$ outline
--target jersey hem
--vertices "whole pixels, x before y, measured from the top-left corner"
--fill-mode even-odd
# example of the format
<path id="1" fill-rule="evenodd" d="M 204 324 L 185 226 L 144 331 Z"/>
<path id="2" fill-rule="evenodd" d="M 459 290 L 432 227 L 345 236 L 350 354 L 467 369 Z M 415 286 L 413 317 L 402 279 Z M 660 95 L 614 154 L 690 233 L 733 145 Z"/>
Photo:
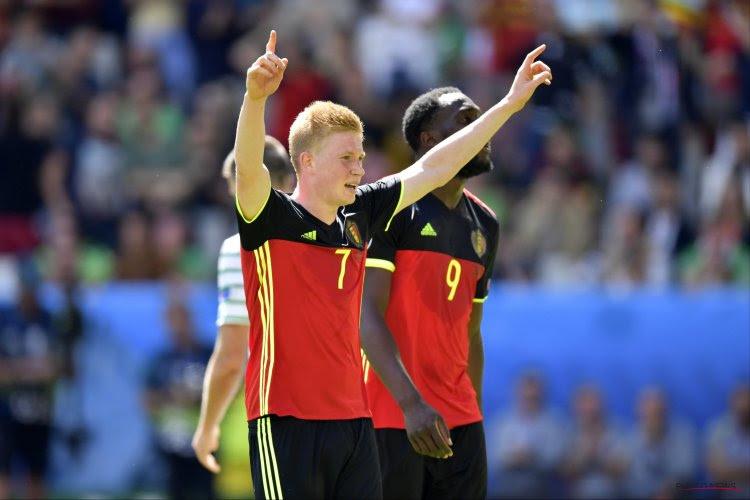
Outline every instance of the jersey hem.
<path id="1" fill-rule="evenodd" d="M 451 423 L 447 423 L 449 430 L 451 430 L 457 427 L 474 424 L 474 423 L 483 422 L 483 417 L 479 416 L 478 418 L 473 417 L 465 420 L 459 420 L 456 422 Z M 398 424 L 377 424 L 373 417 L 373 425 L 375 430 L 388 429 L 405 430 L 405 426 Z"/>

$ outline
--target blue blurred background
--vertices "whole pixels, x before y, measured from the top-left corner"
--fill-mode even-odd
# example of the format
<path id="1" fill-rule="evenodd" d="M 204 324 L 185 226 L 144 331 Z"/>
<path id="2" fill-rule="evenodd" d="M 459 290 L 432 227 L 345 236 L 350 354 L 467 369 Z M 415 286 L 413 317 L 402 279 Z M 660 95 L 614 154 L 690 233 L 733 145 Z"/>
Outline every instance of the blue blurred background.
<path id="1" fill-rule="evenodd" d="M 493 173 L 471 180 L 469 187 L 493 208 L 501 221 L 501 240 L 483 326 L 486 356 L 484 403 L 492 496 L 681 496 L 688 481 L 734 483 L 740 498 L 750 494 L 750 2 L 743 0 L 100 0 L 8 0 L 0 8 L 0 495 L 167 495 L 168 464 L 160 453 L 166 420 L 148 401 L 161 389 L 154 366 L 182 331 L 210 348 L 216 331 L 216 260 L 222 240 L 236 231 L 232 201 L 220 176 L 221 162 L 232 146 L 246 68 L 262 50 L 270 27 L 279 32 L 278 53 L 291 61 L 283 84 L 269 103 L 266 131 L 285 142 L 292 119 L 313 99 L 331 99 L 355 109 L 365 123 L 368 181 L 399 170 L 412 160 L 400 132 L 401 115 L 412 98 L 432 86 L 457 85 L 484 110 L 503 97 L 524 54 L 540 42 L 549 45 L 543 59 L 554 69 L 554 86 L 541 88 L 527 107 L 505 125 L 492 142 Z M 219 496 L 236 497 L 250 494 L 243 406 L 237 401 L 226 420 L 222 445 L 224 470 L 215 483 Z M 38 470 L 42 481 L 25 481 Z M 192 378 L 185 387 L 200 390 Z"/>

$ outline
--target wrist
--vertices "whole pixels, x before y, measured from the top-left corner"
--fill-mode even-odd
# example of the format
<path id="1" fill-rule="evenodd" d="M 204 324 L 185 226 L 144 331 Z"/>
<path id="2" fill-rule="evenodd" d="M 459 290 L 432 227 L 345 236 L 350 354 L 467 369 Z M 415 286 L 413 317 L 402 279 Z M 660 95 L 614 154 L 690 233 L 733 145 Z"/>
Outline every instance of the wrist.
<path id="1" fill-rule="evenodd" d="M 249 105 L 253 105 L 259 107 L 264 107 L 268 96 L 258 97 L 259 98 L 254 98 L 250 95 L 247 89 L 243 97 L 243 103 Z"/>
<path id="2" fill-rule="evenodd" d="M 416 390 L 405 397 L 397 399 L 397 402 L 403 413 L 405 413 L 424 403 L 421 396 Z"/>
<path id="3" fill-rule="evenodd" d="M 500 105 L 511 112 L 513 114 L 519 111 L 523 108 L 525 103 L 517 95 L 516 97 L 513 93 L 509 93 L 500 101 Z"/>

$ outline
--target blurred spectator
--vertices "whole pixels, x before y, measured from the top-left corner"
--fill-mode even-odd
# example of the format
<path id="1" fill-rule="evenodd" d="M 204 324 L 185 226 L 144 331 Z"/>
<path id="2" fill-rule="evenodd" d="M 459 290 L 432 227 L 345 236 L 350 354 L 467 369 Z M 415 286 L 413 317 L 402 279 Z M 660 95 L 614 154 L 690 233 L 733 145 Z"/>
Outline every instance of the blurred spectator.
<path id="1" fill-rule="evenodd" d="M 633 289 L 645 284 L 646 280 L 648 251 L 648 246 L 645 233 L 645 222 L 646 214 L 639 210 L 623 207 L 614 216 L 608 239 L 603 244 L 602 279 L 603 283 L 614 286 Z"/>
<path id="2" fill-rule="evenodd" d="M 113 247 L 116 240 L 115 222 L 118 216 L 123 210 L 127 194 L 122 190 L 123 182 L 123 152 L 117 140 L 115 120 L 118 103 L 116 95 L 112 93 L 101 93 L 92 98 L 86 111 L 86 121 L 84 133 L 76 152 L 72 180 L 75 201 L 84 231 L 92 237 Z"/>
<path id="3" fill-rule="evenodd" d="M 706 163 L 703 172 L 698 200 L 702 218 L 706 220 L 712 219 L 718 211 L 730 183 L 734 182 L 739 185 L 741 202 L 740 210 L 745 213 L 746 217 L 750 217 L 750 121 L 735 121 L 724 130 L 717 134 L 716 143 L 713 154 Z"/>
<path id="4" fill-rule="evenodd" d="M 489 494 L 507 498 L 537 498 L 549 496 L 553 492 L 552 483 L 561 463 L 564 443 L 563 429 L 559 420 L 551 411 L 545 408 L 543 383 L 539 374 L 530 373 L 522 376 L 517 385 L 517 400 L 513 408 L 501 416 L 492 424 L 488 446 L 488 464 L 490 476 L 497 475 L 497 483 Z"/>
<path id="5" fill-rule="evenodd" d="M 560 127 L 553 130 L 545 141 L 541 170 L 536 182 L 532 186 L 528 197 L 520 203 L 514 225 L 516 238 L 512 240 L 513 250 L 519 258 L 527 259 L 523 266 L 530 274 L 530 278 L 546 284 L 559 285 L 594 284 L 597 275 L 593 253 L 596 231 L 597 205 L 596 192 L 592 184 L 588 182 L 586 171 L 575 142 L 569 130 Z"/>
<path id="6" fill-rule="evenodd" d="M 161 278 L 172 277 L 177 277 L 196 280 L 206 280 L 213 272 L 213 266 L 209 259 L 204 255 L 199 247 L 190 243 L 187 222 L 181 214 L 171 211 L 161 211 L 154 219 L 149 239 L 153 244 L 154 253 L 153 257 L 156 262 L 157 276 Z"/>
<path id="7" fill-rule="evenodd" d="M 622 497 L 622 488 L 621 479 L 625 469 L 624 445 L 623 441 L 624 437 L 607 419 L 602 404 L 602 397 L 598 389 L 592 386 L 584 386 L 577 391 L 574 401 L 574 408 L 576 420 L 569 443 L 568 451 L 563 459 L 561 470 L 562 474 L 569 482 L 569 494 L 574 498 L 586 498 L 597 499 Z"/>
<path id="8" fill-rule="evenodd" d="M 121 280 L 150 280 L 157 279 L 159 273 L 155 256 L 155 251 L 150 233 L 150 221 L 144 212 L 133 210 L 123 216 L 118 227 L 118 243 L 116 255 L 115 278 Z"/>
<path id="9" fill-rule="evenodd" d="M 106 246 L 94 244 L 82 240 L 77 221 L 71 210 L 59 210 L 52 213 L 48 219 L 44 233 L 45 244 L 38 248 L 35 254 L 35 260 L 42 275 L 45 279 L 63 283 L 71 276 L 76 276 L 86 283 L 99 283 L 112 278 L 114 265 L 114 256 L 112 251 Z"/>
<path id="10" fill-rule="evenodd" d="M 426 89 L 436 85 L 438 65 L 435 34 L 429 29 L 429 25 L 438 16 L 441 0 L 377 0 L 374 9 L 363 16 L 356 31 L 356 47 L 357 59 L 370 91 L 384 98 L 388 98 L 407 90 Z"/>
<path id="11" fill-rule="evenodd" d="M 187 30 L 185 0 L 130 0 L 126 3 L 130 9 L 129 26 L 129 38 L 133 47 L 156 52 L 160 71 L 164 76 L 169 96 L 187 108 L 196 82 L 195 58 Z"/>
<path id="12" fill-rule="evenodd" d="M 17 304 L 13 309 L 2 314 L 0 325 L 0 498 L 10 498 L 14 490 L 13 479 L 19 469 L 25 473 L 24 483 L 20 492 L 22 498 L 46 498 L 45 477 L 51 431 L 51 418 L 53 390 L 59 367 L 58 345 L 60 340 L 49 314 L 39 303 L 34 285 L 26 277 L 21 280 Z"/>
<path id="13" fill-rule="evenodd" d="M 645 133 L 637 138 L 634 149 L 635 156 L 618 167 L 616 171 L 611 174 L 608 201 L 611 212 L 615 212 L 623 207 L 643 211 L 650 209 L 653 203 L 653 178 L 659 172 L 670 168 L 667 149 L 662 139 L 658 135 Z"/>
<path id="14" fill-rule="evenodd" d="M 0 57 L 0 80 L 3 86 L 12 90 L 27 89 L 33 93 L 50 77 L 50 73 L 56 64 L 59 50 L 59 46 L 45 29 L 42 20 L 38 14 L 32 10 L 27 10 L 17 14 L 11 25 L 11 36 Z"/>
<path id="15" fill-rule="evenodd" d="M 79 303 L 79 294 L 77 278 L 74 274 L 63 277 L 60 284 L 64 297 L 64 303 L 61 309 L 55 314 L 54 323 L 60 337 L 60 377 L 56 395 L 55 433 L 64 444 L 71 457 L 79 461 L 83 456 L 87 445 L 92 436 L 83 416 L 83 393 L 84 377 L 79 366 L 80 354 L 79 350 L 85 333 L 84 315 Z M 61 414 L 58 409 L 62 406 L 66 410 Z"/>
<path id="16" fill-rule="evenodd" d="M 678 182 L 676 177 L 668 171 L 662 171 L 655 174 L 652 183 L 652 208 L 645 221 L 645 237 L 647 246 L 646 267 L 646 283 L 651 286 L 666 287 L 675 281 L 675 263 L 677 255 L 693 242 L 694 236 L 692 229 L 687 222 L 681 211 Z"/>
<path id="17" fill-rule="evenodd" d="M 750 387 L 745 383 L 735 388 L 731 396 L 727 413 L 713 421 L 709 426 L 707 436 L 707 451 L 706 462 L 711 481 L 731 483 L 740 490 L 736 492 L 723 492 L 722 498 L 742 498 L 750 488 Z"/>
<path id="18" fill-rule="evenodd" d="M 627 439 L 627 459 L 628 467 L 625 479 L 626 495 L 635 498 L 672 498 L 677 494 L 676 483 L 690 481 L 694 476 L 697 463 L 694 435 L 688 426 L 677 418 L 670 415 L 665 395 L 658 388 L 647 388 L 640 394 L 638 402 L 638 425 Z"/>
<path id="19" fill-rule="evenodd" d="M 2 163 L 0 170 L 0 228 L 0 253 L 28 252 L 40 242 L 40 235 L 34 219 L 45 205 L 64 205 L 64 187 L 60 181 L 61 174 L 59 162 L 54 161 L 53 140 L 58 125 L 59 117 L 56 99 L 50 94 L 37 94 L 19 100 L 17 109 L 11 111 L 7 128 L 0 135 L 0 156 Z"/>
<path id="20" fill-rule="evenodd" d="M 728 181 L 725 192 L 717 213 L 709 220 L 704 222 L 696 243 L 682 254 L 679 262 L 682 282 L 689 286 L 712 285 L 727 283 L 746 285 L 750 284 L 750 228 L 748 228 L 748 217 L 742 205 L 740 180 L 736 176 Z"/>
<path id="21" fill-rule="evenodd" d="M 162 78 L 150 52 L 132 51 L 132 58 L 134 67 L 126 83 L 127 91 L 116 118 L 118 137 L 123 147 L 127 191 L 129 196 L 137 197 L 150 202 L 164 202 L 172 204 L 184 198 L 191 188 L 190 180 L 182 171 L 184 163 L 183 139 L 184 117 L 180 109 L 168 101 L 162 91 Z"/>
<path id="22" fill-rule="evenodd" d="M 197 339 L 188 309 L 181 303 L 173 302 L 168 307 L 166 314 L 167 326 L 170 337 L 169 346 L 153 360 L 148 371 L 145 404 L 154 423 L 157 445 L 168 466 L 168 492 L 172 499 L 214 499 L 213 475 L 197 461 L 191 447 L 191 438 L 198 421 L 204 373 L 211 354 L 210 347 L 201 345 Z"/>

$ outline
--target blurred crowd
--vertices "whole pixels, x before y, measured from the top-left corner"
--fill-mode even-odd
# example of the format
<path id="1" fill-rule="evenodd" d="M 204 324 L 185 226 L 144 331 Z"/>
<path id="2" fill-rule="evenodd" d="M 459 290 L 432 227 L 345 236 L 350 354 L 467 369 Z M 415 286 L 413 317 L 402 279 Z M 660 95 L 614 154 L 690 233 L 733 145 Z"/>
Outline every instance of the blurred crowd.
<path id="1" fill-rule="evenodd" d="M 750 486 L 750 384 L 736 386 L 730 399 L 726 413 L 709 424 L 701 436 L 685 418 L 671 412 L 668 398 L 659 387 L 645 387 L 639 396 L 634 413 L 638 416 L 631 427 L 608 416 L 605 397 L 595 385 L 582 385 L 574 395 L 568 411 L 552 408 L 545 401 L 544 380 L 540 373 L 529 372 L 521 376 L 517 385 L 515 402 L 505 413 L 488 422 L 488 457 L 491 481 L 490 495 L 505 498 L 548 498 L 558 496 L 569 498 L 678 498 L 692 495 L 689 489 L 709 485 L 724 489 L 721 497 L 742 499 Z"/>
<path id="2" fill-rule="evenodd" d="M 750 0 L 7 0 L 0 3 L 0 302 L 14 302 L 0 320 L 0 438 L 17 440 L 0 444 L 0 497 L 7 496 L 10 459 L 26 463 L 31 497 L 43 497 L 46 443 L 55 429 L 75 451 L 87 440 L 82 428 L 52 429 L 51 400 L 54 385 L 76 377 L 72 353 L 83 328 L 72 290 L 78 285 L 120 280 L 213 280 L 222 239 L 237 231 L 232 201 L 220 173 L 222 161 L 232 147 L 246 69 L 262 51 L 270 27 L 279 32 L 278 53 L 291 61 L 280 89 L 269 102 L 266 131 L 285 143 L 292 120 L 310 101 L 327 98 L 351 107 L 365 121 L 367 181 L 405 168 L 413 160 L 401 134 L 401 115 L 412 98 L 431 87 L 456 84 L 485 110 L 503 97 L 524 54 L 540 43 L 548 44 L 542 59 L 554 69 L 554 85 L 540 88 L 528 106 L 505 125 L 492 143 L 493 172 L 470 181 L 468 186 L 495 210 L 501 222 L 501 242 L 495 267 L 496 279 L 564 287 L 668 288 L 750 283 Z M 657 388 L 643 389 L 635 430 L 621 429 L 607 418 L 602 396 L 595 386 L 582 387 L 571 405 L 574 424 L 566 424 L 544 406 L 543 379 L 530 374 L 520 380 L 517 405 L 496 422 L 487 422 L 491 473 L 500 478 L 492 494 L 510 497 L 568 494 L 593 498 L 675 494 L 675 484 L 701 478 L 750 482 L 750 394 L 746 386 L 736 388 L 726 414 L 706 429 L 694 430 L 670 413 L 668 398 Z M 167 319 L 175 347 L 157 358 L 144 383 L 144 406 L 153 417 L 156 441 L 180 477 L 194 478 L 196 491 L 206 488 L 187 447 L 196 412 L 207 351 L 194 341 L 184 306 L 172 304 Z M 40 306 L 23 273 L 62 283 L 69 299 L 59 316 L 50 316 Z"/>
<path id="3" fill-rule="evenodd" d="M 643 386 L 628 415 L 613 416 L 607 398 L 622 398 L 617 394 L 605 394 L 595 382 L 579 384 L 568 404 L 552 405 L 547 396 L 545 374 L 530 370 L 519 373 L 511 401 L 485 416 L 490 498 L 697 498 L 691 488 L 719 488 L 711 498 L 746 498 L 750 485 L 750 380 L 737 380 L 724 404 L 703 426 L 674 410 L 669 394 L 660 386 Z M 111 433 L 110 421 L 96 423 L 82 415 L 82 376 L 100 376 L 81 373 L 82 343 L 91 342 L 91 324 L 79 306 L 75 283 L 65 285 L 63 305 L 51 313 L 41 304 L 31 276 L 26 276 L 14 306 L 0 309 L 0 498 L 43 498 L 72 492 L 49 490 L 52 442 L 75 462 L 90 452 L 97 433 Z M 195 498 L 205 499 L 219 497 L 212 475 L 197 462 L 191 448 L 191 437 L 197 423 L 204 374 L 211 351 L 198 337 L 192 314 L 177 292 L 162 307 L 167 344 L 147 360 L 135 384 L 140 396 L 140 412 L 149 417 L 152 460 L 147 452 L 130 464 L 129 481 L 118 494 L 154 493 L 176 499 Z M 244 443 L 246 429 L 241 415 L 235 416 L 241 432 L 233 438 Z M 485 391 L 497 391 L 497 381 L 486 381 Z M 227 456 L 219 455 L 224 468 L 231 465 Z M 240 482 L 249 490 L 245 468 Z"/>
<path id="4" fill-rule="evenodd" d="M 291 60 L 284 82 L 268 106 L 267 131 L 285 143 L 291 121 L 312 99 L 331 99 L 354 108 L 366 124 L 367 180 L 405 168 L 412 159 L 400 132 L 401 115 L 412 98 L 430 87 L 456 84 L 485 109 L 502 98 L 525 52 L 542 42 L 549 46 L 542 58 L 555 70 L 554 86 L 540 89 L 530 104 L 504 127 L 493 142 L 494 172 L 471 181 L 469 186 L 500 215 L 502 242 L 495 269 L 496 278 L 555 286 L 688 287 L 725 283 L 750 283 L 750 29 L 750 2 L 737 0 L 330 0 L 311 2 L 302 0 L 11 0 L 0 3 L 0 284 L 9 281 L 16 257 L 29 255 L 49 280 L 76 274 L 87 284 L 109 280 L 212 279 L 220 241 L 235 230 L 232 202 L 219 175 L 222 160 L 232 146 L 246 68 L 262 50 L 270 26 L 279 32 L 278 52 Z"/>

